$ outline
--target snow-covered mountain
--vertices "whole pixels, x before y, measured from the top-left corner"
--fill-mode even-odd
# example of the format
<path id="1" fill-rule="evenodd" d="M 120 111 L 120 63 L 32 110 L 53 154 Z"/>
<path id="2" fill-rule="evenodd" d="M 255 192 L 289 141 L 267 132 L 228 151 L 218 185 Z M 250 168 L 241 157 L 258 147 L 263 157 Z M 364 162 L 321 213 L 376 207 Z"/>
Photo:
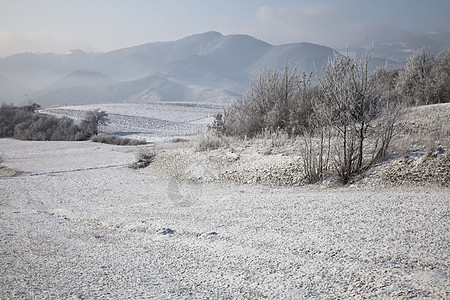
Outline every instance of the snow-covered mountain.
<path id="1" fill-rule="evenodd" d="M 207 32 L 186 37 L 176 41 L 150 43 L 100 54 L 96 53 L 88 53 L 78 50 L 66 55 L 25 53 L 11 56 L 0 60 L 0 74 L 3 82 L 9 81 L 16 82 L 14 86 L 26 92 L 13 93 L 2 88 L 0 92 L 0 102 L 21 104 L 25 102 L 35 102 L 44 106 L 131 101 L 136 102 L 153 101 L 226 102 L 242 96 L 248 87 L 250 81 L 262 71 L 271 68 L 281 69 L 287 63 L 292 66 L 296 66 L 299 73 L 303 70 L 310 72 L 315 68 L 320 69 L 335 51 L 328 47 L 307 43 L 299 43 L 275 46 L 247 35 L 223 35 L 217 32 Z M 384 60 L 378 60 L 375 64 L 384 64 Z"/>

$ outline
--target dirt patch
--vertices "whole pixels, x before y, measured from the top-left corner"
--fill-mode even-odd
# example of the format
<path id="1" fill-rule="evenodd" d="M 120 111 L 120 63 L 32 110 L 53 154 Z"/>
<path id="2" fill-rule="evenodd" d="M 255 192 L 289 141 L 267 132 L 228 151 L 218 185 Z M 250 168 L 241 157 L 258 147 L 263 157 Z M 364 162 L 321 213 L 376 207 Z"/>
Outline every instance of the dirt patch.
<path id="1" fill-rule="evenodd" d="M 442 147 L 434 150 L 430 150 L 424 154 L 419 156 L 410 155 L 406 155 L 398 159 L 387 165 L 381 175 L 384 182 L 388 182 L 397 185 L 435 184 L 448 187 L 450 186 L 450 156 L 448 151 L 445 151 Z"/>
<path id="2" fill-rule="evenodd" d="M 0 176 L 14 177 L 22 175 L 25 172 L 15 170 L 7 167 L 5 166 L 0 165 Z"/>

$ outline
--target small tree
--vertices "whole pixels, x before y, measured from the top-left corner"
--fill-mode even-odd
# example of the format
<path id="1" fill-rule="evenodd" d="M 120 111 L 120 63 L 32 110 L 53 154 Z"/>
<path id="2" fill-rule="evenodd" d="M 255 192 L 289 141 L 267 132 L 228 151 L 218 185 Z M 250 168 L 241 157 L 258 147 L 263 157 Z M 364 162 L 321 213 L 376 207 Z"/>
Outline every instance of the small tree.
<path id="1" fill-rule="evenodd" d="M 223 116 L 221 113 L 218 113 L 214 115 L 214 120 L 212 124 L 208 124 L 207 127 L 208 130 L 214 132 L 217 136 L 221 136 L 225 134 L 226 132 Z"/>
<path id="2" fill-rule="evenodd" d="M 325 120 L 337 135 L 335 167 L 343 183 L 347 183 L 352 175 L 360 173 L 363 169 L 366 139 L 374 128 L 374 124 L 384 110 L 385 103 L 382 97 L 382 87 L 370 79 L 368 67 L 372 51 L 368 51 L 365 56 L 358 60 L 348 54 L 344 56 L 337 54 L 330 60 L 322 72 L 322 76 L 318 78 L 319 85 L 322 91 L 323 99 L 319 106 L 314 107 L 317 118 Z M 388 145 L 383 145 L 383 154 Z M 385 141 L 389 143 L 390 139 L 386 137 Z M 389 126 L 393 126 L 393 122 L 389 122 Z"/>
<path id="3" fill-rule="evenodd" d="M 81 126 L 83 130 L 87 133 L 91 135 L 97 135 L 98 133 L 98 127 L 101 125 L 105 125 L 109 122 L 108 115 L 105 111 L 101 111 L 98 109 L 94 109 L 96 110 L 88 111 L 86 114 L 84 118 L 81 122 Z"/>
<path id="4" fill-rule="evenodd" d="M 238 100 L 232 103 L 230 107 L 225 110 L 223 117 L 224 127 L 228 134 L 242 136 L 253 137 L 267 130 L 276 131 L 280 129 L 288 131 L 290 124 L 290 106 L 297 101 L 299 96 L 300 82 L 295 68 L 290 68 L 287 64 L 282 72 L 277 70 L 269 71 L 260 74 L 259 78 L 251 83 L 250 89 L 243 99 Z"/>
<path id="5" fill-rule="evenodd" d="M 433 93 L 434 100 L 433 103 L 445 103 L 450 102 L 450 47 L 438 56 L 431 72 L 431 89 Z"/>
<path id="6" fill-rule="evenodd" d="M 396 88 L 399 95 L 404 101 L 410 105 L 416 105 L 414 106 L 430 104 L 434 102 L 433 97 L 431 74 L 436 59 L 434 55 L 430 53 L 424 48 L 417 50 L 407 63 L 404 69 L 400 70 Z"/>

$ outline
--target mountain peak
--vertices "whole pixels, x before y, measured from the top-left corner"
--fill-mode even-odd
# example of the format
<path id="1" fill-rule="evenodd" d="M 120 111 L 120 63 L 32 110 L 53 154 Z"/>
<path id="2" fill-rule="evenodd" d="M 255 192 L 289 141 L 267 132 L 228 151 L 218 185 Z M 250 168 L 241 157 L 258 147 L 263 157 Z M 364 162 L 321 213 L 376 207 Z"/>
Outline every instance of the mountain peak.
<path id="1" fill-rule="evenodd" d="M 209 31 L 207 32 L 198 34 L 194 34 L 183 38 L 177 41 L 178 42 L 186 42 L 201 43 L 205 43 L 213 41 L 221 38 L 224 37 L 221 33 L 214 31 Z"/>
<path id="2" fill-rule="evenodd" d="M 209 31 L 207 32 L 196 34 L 189 36 L 185 38 L 198 37 L 212 38 L 218 38 L 223 37 L 223 34 L 219 33 L 221 32 L 213 31 Z"/>

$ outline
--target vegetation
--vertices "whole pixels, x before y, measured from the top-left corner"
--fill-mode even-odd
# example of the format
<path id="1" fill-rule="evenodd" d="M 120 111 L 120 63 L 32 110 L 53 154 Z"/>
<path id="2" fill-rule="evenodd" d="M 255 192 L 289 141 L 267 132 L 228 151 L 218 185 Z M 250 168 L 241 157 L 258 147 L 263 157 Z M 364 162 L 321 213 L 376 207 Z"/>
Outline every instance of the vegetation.
<path id="1" fill-rule="evenodd" d="M 101 111 L 98 109 L 94 109 L 96 110 L 88 111 L 85 116 L 85 117 L 81 122 L 81 126 L 84 131 L 91 135 L 98 135 L 98 127 L 101 125 L 106 125 L 109 121 L 107 113 L 105 111 Z"/>
<path id="2" fill-rule="evenodd" d="M 118 145 L 122 146 L 131 145 L 141 145 L 146 143 L 145 141 L 141 140 L 126 138 L 121 137 L 112 135 L 100 134 L 101 135 L 96 135 L 91 138 L 91 141 L 96 142 L 108 144 Z"/>
<path id="3" fill-rule="evenodd" d="M 326 173 L 333 171 L 344 184 L 350 182 L 352 177 L 363 172 L 373 164 L 385 157 L 393 136 L 396 122 L 404 105 L 417 105 L 450 102 L 450 95 L 448 83 L 450 78 L 450 49 L 436 57 L 421 48 L 412 57 L 404 69 L 392 71 L 382 68 L 378 69 L 370 76 L 369 65 L 372 51 L 368 51 L 364 57 L 359 58 L 349 55 L 335 54 L 321 71 L 316 74 L 317 85 L 311 86 L 311 76 L 304 73 L 298 74 L 297 69 L 286 66 L 283 71 L 268 71 L 260 75 L 259 79 L 253 82 L 248 93 L 241 99 L 234 102 L 221 114 L 217 114 L 213 123 L 209 127 L 216 137 L 233 136 L 244 138 L 253 138 L 263 135 L 267 132 L 279 132 L 303 139 L 302 153 L 305 177 L 308 182 L 321 181 Z M 214 149 L 222 144 L 216 138 L 202 138 L 201 149 Z"/>
<path id="4" fill-rule="evenodd" d="M 450 48 L 446 51 L 437 56 L 430 53 L 423 48 L 416 51 L 403 69 L 399 70 L 396 80 L 396 90 L 399 97 L 409 105 L 413 106 L 441 103 L 450 102 L 450 88 L 448 84 L 450 81 Z"/>
<path id="5" fill-rule="evenodd" d="M 36 113 L 36 109 L 40 107 L 37 104 L 19 107 L 4 105 L 0 108 L 0 137 L 11 137 L 22 140 L 45 141 L 61 141 L 84 140 L 90 137 L 72 120 L 66 117 L 62 118 L 58 118 L 51 116 L 43 115 Z"/>
<path id="6" fill-rule="evenodd" d="M 136 161 L 133 163 L 129 165 L 129 168 L 137 169 L 144 168 L 151 164 L 151 163 L 156 155 L 156 152 L 154 148 L 150 148 L 146 147 L 148 148 L 141 148 L 139 152 L 136 155 Z"/>
<path id="7" fill-rule="evenodd" d="M 11 137 L 22 140 L 41 141 L 78 141 L 90 139 L 95 142 L 118 145 L 142 145 L 146 141 L 101 134 L 100 136 L 98 129 L 100 125 L 105 125 L 108 121 L 107 112 L 98 110 L 88 111 L 79 126 L 71 119 L 66 117 L 58 118 L 52 116 L 36 113 L 36 109 L 40 106 L 35 104 L 21 107 L 10 106 L 3 104 L 0 109 L 0 138 L 7 137 Z"/>

